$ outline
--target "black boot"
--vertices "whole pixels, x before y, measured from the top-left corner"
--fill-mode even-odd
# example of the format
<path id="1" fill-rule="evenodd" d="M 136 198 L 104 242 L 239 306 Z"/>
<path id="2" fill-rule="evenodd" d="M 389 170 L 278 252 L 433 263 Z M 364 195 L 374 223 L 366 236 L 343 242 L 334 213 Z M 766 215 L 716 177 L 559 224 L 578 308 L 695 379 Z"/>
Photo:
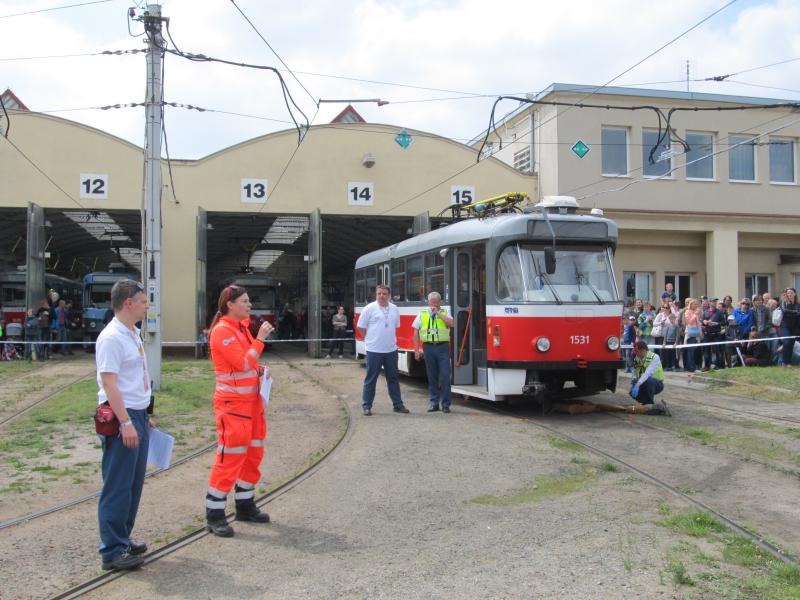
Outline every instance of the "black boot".
<path id="1" fill-rule="evenodd" d="M 236 520 L 241 521 L 249 521 L 259 523 L 270 523 L 270 516 L 265 512 L 260 511 L 253 500 L 249 500 L 244 502 L 236 502 Z"/>
<path id="2" fill-rule="evenodd" d="M 206 509 L 207 526 L 206 527 L 208 531 L 220 537 L 232 537 L 234 534 L 234 530 L 227 522 L 224 511 L 219 509 Z"/>

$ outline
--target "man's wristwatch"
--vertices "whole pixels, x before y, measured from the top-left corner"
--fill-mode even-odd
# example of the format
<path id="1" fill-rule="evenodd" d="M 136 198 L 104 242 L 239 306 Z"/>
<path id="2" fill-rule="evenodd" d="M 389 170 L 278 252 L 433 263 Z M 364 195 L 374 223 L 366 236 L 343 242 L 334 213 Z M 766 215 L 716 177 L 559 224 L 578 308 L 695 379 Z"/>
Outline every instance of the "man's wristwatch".
<path id="1" fill-rule="evenodd" d="M 129 418 L 128 420 L 121 422 L 120 423 L 120 428 L 131 427 L 133 426 L 132 422 Z"/>

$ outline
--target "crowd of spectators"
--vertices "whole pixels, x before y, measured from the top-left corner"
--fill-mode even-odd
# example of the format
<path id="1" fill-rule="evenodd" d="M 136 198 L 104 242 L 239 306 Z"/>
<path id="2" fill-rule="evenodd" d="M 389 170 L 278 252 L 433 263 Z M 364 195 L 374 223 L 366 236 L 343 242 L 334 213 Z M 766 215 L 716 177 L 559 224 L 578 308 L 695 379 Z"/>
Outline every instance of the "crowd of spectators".
<path id="1" fill-rule="evenodd" d="M 731 296 L 687 298 L 681 303 L 668 283 L 655 307 L 646 299 L 635 299 L 626 305 L 623 312 L 622 335 L 623 345 L 632 345 L 642 339 L 659 353 L 665 370 L 705 371 L 743 365 L 752 366 L 780 365 L 787 368 L 792 365 L 795 342 L 800 335 L 800 306 L 795 288 L 786 288 L 778 298 L 773 298 L 769 292 L 742 299 L 735 305 Z M 633 368 L 632 350 L 625 348 L 623 352 L 627 373 Z"/>

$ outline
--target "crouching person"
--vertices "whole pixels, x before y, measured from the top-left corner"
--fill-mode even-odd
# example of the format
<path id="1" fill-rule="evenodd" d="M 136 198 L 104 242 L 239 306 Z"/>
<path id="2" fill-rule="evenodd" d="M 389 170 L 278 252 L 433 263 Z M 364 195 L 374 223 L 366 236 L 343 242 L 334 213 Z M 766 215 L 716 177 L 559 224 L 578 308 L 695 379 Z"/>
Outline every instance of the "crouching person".
<path id="1" fill-rule="evenodd" d="M 655 352 L 649 350 L 646 342 L 640 341 L 634 345 L 635 356 L 634 361 L 634 377 L 632 378 L 630 396 L 639 403 L 631 407 L 631 412 L 658 415 L 662 414 L 668 416 L 672 416 L 665 401 L 655 402 L 655 396 L 664 391 L 664 374 L 660 358 Z"/>

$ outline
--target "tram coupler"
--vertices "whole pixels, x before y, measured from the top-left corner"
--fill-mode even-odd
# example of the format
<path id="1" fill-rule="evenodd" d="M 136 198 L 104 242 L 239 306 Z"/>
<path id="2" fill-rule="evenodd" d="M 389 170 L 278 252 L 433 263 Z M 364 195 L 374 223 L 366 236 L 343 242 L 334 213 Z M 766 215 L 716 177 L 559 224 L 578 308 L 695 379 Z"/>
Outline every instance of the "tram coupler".
<path id="1" fill-rule="evenodd" d="M 527 397 L 531 397 L 537 400 L 542 399 L 546 392 L 547 388 L 545 383 L 538 381 L 532 381 L 525 384 L 522 388 L 522 394 Z"/>

